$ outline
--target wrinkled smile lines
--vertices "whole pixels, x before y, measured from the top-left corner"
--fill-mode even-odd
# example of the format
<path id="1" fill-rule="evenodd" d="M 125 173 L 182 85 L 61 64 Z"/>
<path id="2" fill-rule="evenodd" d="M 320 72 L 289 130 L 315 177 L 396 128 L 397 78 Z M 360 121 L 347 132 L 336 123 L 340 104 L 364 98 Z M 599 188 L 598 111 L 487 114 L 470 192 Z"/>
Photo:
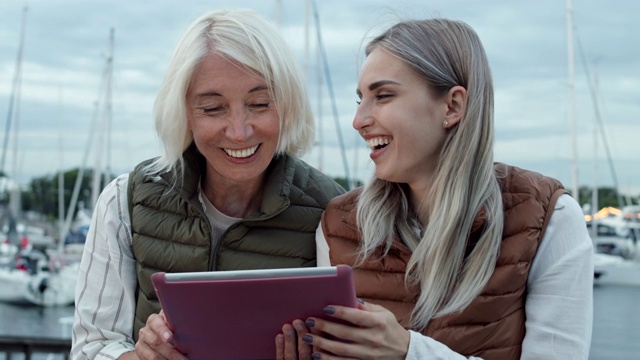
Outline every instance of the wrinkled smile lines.
<path id="1" fill-rule="evenodd" d="M 244 149 L 237 150 L 233 149 L 223 149 L 228 156 L 235 158 L 245 158 L 250 156 L 254 154 L 259 146 L 259 144 L 252 147 Z"/>

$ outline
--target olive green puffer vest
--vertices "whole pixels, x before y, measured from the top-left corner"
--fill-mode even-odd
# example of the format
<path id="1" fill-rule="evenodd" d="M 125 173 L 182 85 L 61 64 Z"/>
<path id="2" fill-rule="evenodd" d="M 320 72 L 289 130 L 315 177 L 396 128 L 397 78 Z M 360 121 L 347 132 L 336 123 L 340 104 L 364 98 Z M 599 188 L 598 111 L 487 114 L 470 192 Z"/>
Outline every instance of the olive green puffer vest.
<path id="1" fill-rule="evenodd" d="M 501 186 L 505 218 L 503 238 L 495 270 L 482 292 L 461 312 L 432 319 L 422 333 L 443 343 L 453 350 L 465 356 L 478 356 L 486 360 L 520 359 L 522 341 L 525 334 L 525 314 L 526 286 L 530 267 L 549 220 L 558 197 L 566 192 L 558 181 L 536 173 L 496 163 L 501 175 L 498 180 Z M 410 251 L 397 237 L 388 254 L 381 261 L 370 261 L 355 270 L 356 294 L 366 301 L 381 305 L 392 311 L 403 326 L 407 327 L 418 295 L 417 289 L 407 289 L 403 283 L 406 266 L 411 256 Z M 325 211 L 322 221 L 323 230 L 330 249 L 331 264 L 354 264 L 356 251 L 360 242 L 355 219 L 355 208 L 361 189 L 357 189 L 332 200 Z M 480 216 L 475 220 L 470 240 L 471 244 L 479 238 L 484 218 Z"/>
<path id="2" fill-rule="evenodd" d="M 184 177 L 176 179 L 168 174 L 163 174 L 160 179 L 152 179 L 141 170 L 149 161 L 140 164 L 130 175 L 128 192 L 133 242 L 133 252 L 137 262 L 138 290 L 133 334 L 136 339 L 140 328 L 144 326 L 149 315 L 161 311 L 150 277 L 154 272 L 183 272 L 269 268 L 310 267 L 315 266 L 315 234 L 322 212 L 331 198 L 344 192 L 342 187 L 329 178 L 300 160 L 286 155 L 277 156 L 269 166 L 260 210 L 230 227 L 214 249 L 211 244 L 211 227 L 201 203 L 198 198 L 200 177 L 204 168 L 204 159 L 193 146 L 184 153 L 185 164 Z"/>

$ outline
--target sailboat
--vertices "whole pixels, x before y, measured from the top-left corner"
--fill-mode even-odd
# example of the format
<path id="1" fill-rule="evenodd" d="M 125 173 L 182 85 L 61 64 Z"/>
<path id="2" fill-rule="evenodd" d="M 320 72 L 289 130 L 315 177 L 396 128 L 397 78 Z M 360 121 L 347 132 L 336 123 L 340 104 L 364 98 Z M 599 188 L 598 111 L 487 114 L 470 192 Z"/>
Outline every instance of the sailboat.
<path id="1" fill-rule="evenodd" d="M 106 110 L 102 112 L 96 111 L 89 134 L 88 146 L 83 163 L 78 175 L 65 221 L 61 222 L 58 249 L 44 251 L 27 247 L 17 250 L 12 258 L 4 266 L 0 267 L 0 301 L 16 303 L 28 303 L 43 306 L 64 306 L 74 304 L 75 288 L 84 238 L 76 244 L 67 244 L 68 235 L 75 234 L 79 231 L 84 231 L 85 238 L 91 216 L 82 205 L 72 223 L 73 216 L 76 212 L 72 211 L 76 206 L 86 161 L 91 146 L 95 143 L 92 138 L 94 133 L 103 131 L 94 129 L 100 120 L 108 121 L 110 117 L 112 57 L 113 51 L 113 29 L 111 29 L 110 38 L 110 51 L 99 96 L 101 101 L 97 102 Z M 94 181 L 93 192 L 99 192 L 102 171 L 94 170 Z M 98 151 L 95 159 L 101 159 L 102 151 Z M 101 119 L 97 116 L 98 112 L 105 116 Z M 98 143 L 103 145 L 104 139 L 100 138 Z M 97 193 L 91 199 L 95 202 L 97 198 Z M 105 174 L 105 182 L 109 180 Z M 73 245 L 81 245 L 79 249 Z M 109 124 L 103 126 L 108 129 Z"/>
<path id="2" fill-rule="evenodd" d="M 634 284 L 640 285 L 640 255 L 635 242 L 629 257 L 634 259 L 628 260 L 616 255 L 607 254 L 599 251 L 598 221 L 607 223 L 608 220 L 604 219 L 599 220 L 596 215 L 598 211 L 597 176 L 597 164 L 596 157 L 594 154 L 594 164 L 596 168 L 594 172 L 594 182 L 592 194 L 592 203 L 588 214 L 591 221 L 591 237 L 594 244 L 593 260 L 594 264 L 594 284 L 611 283 Z M 574 38 L 573 10 L 571 0 L 566 0 L 567 28 L 568 45 L 569 95 L 571 103 L 570 110 L 570 117 L 572 128 L 573 154 L 572 181 L 574 196 L 578 200 L 577 159 L 575 101 L 574 56 L 573 52 Z M 602 136 L 603 144 L 607 144 L 599 111 L 595 87 L 589 82 L 596 117 L 601 129 L 594 128 L 594 153 L 596 150 L 598 135 Z M 617 182 L 610 156 L 608 156 L 609 164 L 617 187 Z M 625 241 L 624 238 L 616 237 L 616 239 Z M 590 81 L 591 77 L 587 70 L 587 75 Z M 584 68 L 588 69 L 585 61 Z M 607 154 L 610 155 L 606 146 Z"/>
<path id="3" fill-rule="evenodd" d="M 72 263 L 56 268 L 56 261 L 50 261 L 44 253 L 30 252 L 19 256 L 14 269 L 0 268 L 0 300 L 5 302 L 31 304 L 42 306 L 64 306 L 73 304 L 76 279 L 79 268 L 79 263 Z"/>

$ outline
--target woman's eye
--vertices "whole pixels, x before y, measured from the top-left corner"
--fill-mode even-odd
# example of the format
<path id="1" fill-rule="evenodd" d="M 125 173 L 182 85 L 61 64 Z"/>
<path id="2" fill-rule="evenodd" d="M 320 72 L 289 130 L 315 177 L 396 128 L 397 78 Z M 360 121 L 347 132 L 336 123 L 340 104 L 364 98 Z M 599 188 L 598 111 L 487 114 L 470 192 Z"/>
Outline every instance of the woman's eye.
<path id="1" fill-rule="evenodd" d="M 357 100 L 356 99 L 356 104 L 359 105 L 363 102 L 362 101 L 361 99 Z"/>
<path id="2" fill-rule="evenodd" d="M 377 96 L 376 94 L 376 99 L 379 100 L 385 100 L 383 99 L 389 98 L 393 96 L 392 94 L 378 94 Z"/>
<path id="3" fill-rule="evenodd" d="M 224 108 L 222 107 L 207 107 L 209 108 L 204 108 L 202 109 L 203 113 L 207 114 L 216 113 L 214 112 L 219 112 Z"/>
<path id="4" fill-rule="evenodd" d="M 257 103 L 248 105 L 252 108 L 257 109 L 266 109 L 270 107 L 270 102 L 265 102 L 267 103 Z"/>

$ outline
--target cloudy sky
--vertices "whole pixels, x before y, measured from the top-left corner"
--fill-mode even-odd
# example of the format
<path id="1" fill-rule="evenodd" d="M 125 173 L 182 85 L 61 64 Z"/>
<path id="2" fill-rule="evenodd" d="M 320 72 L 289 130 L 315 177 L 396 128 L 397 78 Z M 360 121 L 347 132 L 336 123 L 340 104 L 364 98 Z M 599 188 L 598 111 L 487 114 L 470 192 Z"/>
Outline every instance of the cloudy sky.
<path id="1" fill-rule="evenodd" d="M 326 51 L 337 113 L 334 117 L 326 79 L 319 85 L 317 34 L 313 16 L 309 17 L 309 35 L 305 37 L 305 6 L 302 0 L 171 1 L 167 0 L 108 1 L 88 0 L 1 0 L 0 5 L 0 131 L 4 138 L 17 61 L 23 7 L 27 6 L 19 111 L 18 142 L 10 134 L 4 169 L 25 184 L 34 177 L 52 175 L 61 168 L 67 170 L 83 164 L 94 168 L 99 152 L 96 148 L 104 131 L 91 130 L 108 52 L 110 28 L 114 28 L 111 149 L 103 158 L 115 175 L 131 170 L 136 163 L 160 153 L 152 118 L 152 104 L 173 48 L 188 25 L 207 10 L 228 7 L 253 8 L 278 25 L 308 75 L 309 93 L 318 117 L 317 146 L 303 158 L 332 176 L 346 176 L 363 180 L 370 177 L 373 167 L 364 144 L 350 125 L 356 108 L 355 89 L 363 42 L 397 19 L 439 17 L 463 20 L 476 29 L 484 43 L 494 75 L 496 94 L 496 160 L 539 171 L 572 186 L 573 143 L 568 69 L 566 0 L 394 0 L 316 0 L 321 34 Z M 618 185 L 623 194 L 640 195 L 640 161 L 637 154 L 640 135 L 640 33 L 636 18 L 640 12 L 640 1 L 573 0 L 575 43 L 575 95 L 578 172 L 578 185 Z M 341 156 L 338 134 L 342 135 L 346 150 Z"/>

